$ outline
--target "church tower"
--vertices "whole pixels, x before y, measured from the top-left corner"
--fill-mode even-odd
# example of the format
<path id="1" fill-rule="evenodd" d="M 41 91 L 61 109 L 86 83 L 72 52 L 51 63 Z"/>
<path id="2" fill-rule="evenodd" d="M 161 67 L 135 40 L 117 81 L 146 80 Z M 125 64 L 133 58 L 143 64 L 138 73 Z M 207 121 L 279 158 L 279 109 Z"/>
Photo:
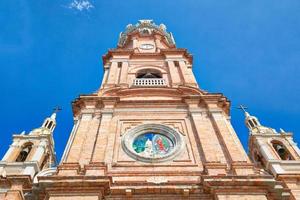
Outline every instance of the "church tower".
<path id="1" fill-rule="evenodd" d="M 81 199 L 92 200 L 105 199 L 109 200 L 126 199 L 190 199 L 247 200 L 289 199 L 289 191 L 285 190 L 282 182 L 275 180 L 271 175 L 260 170 L 249 158 L 241 144 L 230 122 L 230 101 L 220 93 L 210 93 L 201 89 L 195 79 L 192 69 L 199 66 L 193 66 L 193 57 L 186 49 L 177 48 L 172 33 L 168 32 L 165 25 L 157 25 L 150 20 L 140 20 L 136 25 L 129 24 L 124 32 L 120 33 L 117 48 L 109 50 L 103 57 L 104 74 L 101 86 L 96 93 L 81 95 L 72 103 L 73 111 L 74 125 L 62 158 L 55 172 L 46 176 L 38 176 L 39 199 L 62 200 Z"/>
<path id="2" fill-rule="evenodd" d="M 246 113 L 246 123 L 251 132 L 250 147 L 252 161 L 245 151 L 230 121 L 230 102 L 223 94 L 204 91 L 196 82 L 192 69 L 199 66 L 193 66 L 193 56 L 185 49 L 177 47 L 173 36 L 163 24 L 157 25 L 151 20 L 140 20 L 136 25 L 129 24 L 119 37 L 116 49 L 111 49 L 102 57 L 104 74 L 101 86 L 97 92 L 81 95 L 72 102 L 74 125 L 60 163 L 55 167 L 50 166 L 55 160 L 52 135 L 55 125 L 55 113 L 45 121 L 41 128 L 36 129 L 28 134 L 15 135 L 13 144 L 1 162 L 0 199 L 12 193 L 21 199 L 62 200 L 78 199 L 83 200 L 118 200 L 122 199 L 143 200 L 179 199 L 228 200 L 285 200 L 294 198 L 290 194 L 297 186 L 299 150 L 293 142 L 291 134 L 287 133 L 276 134 L 272 129 L 261 126 L 256 118 Z"/>
<path id="3" fill-rule="evenodd" d="M 13 135 L 13 141 L 8 150 L 0 162 L 0 199 L 5 199 L 9 200 L 18 199 L 28 199 L 30 193 L 32 189 L 32 187 L 34 176 L 44 169 L 46 169 L 56 164 L 56 157 L 54 149 L 53 131 L 56 125 L 56 112 L 51 115 L 52 116 L 45 119 L 41 127 L 34 129 L 27 134 L 23 131 L 21 134 L 17 134 Z"/>
<path id="4" fill-rule="evenodd" d="M 292 194 L 292 199 L 300 199 L 300 187 L 299 183 L 300 171 L 300 151 L 297 145 L 293 140 L 293 134 L 285 131 L 281 129 L 279 133 L 275 130 L 271 128 L 262 125 L 256 117 L 251 115 L 244 110 L 245 116 L 245 123 L 248 128 L 250 133 L 249 144 L 249 150 L 250 156 L 256 166 L 264 169 L 268 172 L 273 175 L 275 179 L 279 181 L 283 181 L 286 187 L 290 189 Z"/>

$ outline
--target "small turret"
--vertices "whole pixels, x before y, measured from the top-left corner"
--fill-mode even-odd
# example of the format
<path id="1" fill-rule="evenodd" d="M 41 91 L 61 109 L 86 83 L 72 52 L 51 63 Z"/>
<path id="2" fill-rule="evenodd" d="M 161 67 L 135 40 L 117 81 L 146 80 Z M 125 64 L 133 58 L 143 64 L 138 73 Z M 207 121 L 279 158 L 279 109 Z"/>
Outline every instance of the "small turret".
<path id="1" fill-rule="evenodd" d="M 28 135 L 23 131 L 22 133 L 13 135 L 13 142 L 1 161 L 0 162 L 0 179 L 7 188 L 12 188 L 17 187 L 8 182 L 12 180 L 17 183 L 21 183 L 24 185 L 29 185 L 32 183 L 34 176 L 42 170 L 51 167 L 56 163 L 56 154 L 54 148 L 53 132 L 56 125 L 56 113 L 60 109 L 56 108 L 53 114 L 49 117 L 45 119 L 41 127 L 35 129 L 31 131 Z M 22 188 L 19 194 L 22 194 L 23 190 L 27 190 L 29 188 Z M 11 192 L 13 193 L 13 188 L 12 190 L 8 189 L 7 194 Z M 15 195 L 13 199 L 18 199 Z"/>
<path id="2" fill-rule="evenodd" d="M 248 108 L 241 105 L 240 104 L 239 109 L 243 110 L 243 111 L 245 115 L 245 124 L 249 130 L 250 134 L 269 134 L 277 134 L 277 131 L 274 129 L 261 125 L 261 124 L 257 117 L 249 114 L 250 113 L 245 110 Z"/>
<path id="3" fill-rule="evenodd" d="M 249 155 L 250 157 L 258 168 L 262 168 L 264 169 L 275 177 L 275 179 L 286 181 L 285 177 L 299 177 L 300 173 L 300 151 L 297 145 L 293 140 L 293 134 L 280 129 L 280 134 L 275 129 L 261 125 L 259 121 L 255 116 L 251 116 L 248 112 L 245 111 L 246 107 L 240 106 L 239 108 L 243 110 L 245 115 L 245 123 L 249 130 Z M 300 186 L 294 190 L 291 190 L 294 197 L 300 195 Z M 287 179 L 287 181 L 293 180 L 290 178 L 290 180 Z"/>
<path id="4" fill-rule="evenodd" d="M 45 128 L 51 131 L 52 133 L 53 131 L 56 126 L 56 112 L 54 112 L 51 116 L 51 117 L 46 118 L 42 126 L 42 128 Z"/>

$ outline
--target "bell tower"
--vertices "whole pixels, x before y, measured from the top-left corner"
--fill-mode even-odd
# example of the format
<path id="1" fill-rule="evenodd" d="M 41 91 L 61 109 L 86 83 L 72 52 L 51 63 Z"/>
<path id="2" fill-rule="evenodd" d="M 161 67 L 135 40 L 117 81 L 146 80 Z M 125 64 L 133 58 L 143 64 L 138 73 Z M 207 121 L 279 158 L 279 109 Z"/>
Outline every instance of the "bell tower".
<path id="1" fill-rule="evenodd" d="M 176 48 L 174 39 L 172 33 L 166 32 L 166 26 L 162 24 L 158 26 L 153 23 L 152 20 L 139 20 L 138 25 L 129 24 L 124 32 L 121 32 L 116 50 L 111 50 L 103 57 L 104 69 L 104 76 L 100 92 L 104 92 L 108 88 L 120 88 L 145 87 L 145 86 L 154 88 L 165 87 L 177 87 L 184 86 L 197 87 L 197 83 L 192 70 L 192 56 L 184 49 L 180 49 Z M 142 59 L 137 59 L 141 57 L 144 57 L 145 63 Z"/>
<path id="2" fill-rule="evenodd" d="M 56 111 L 51 116 L 45 119 L 41 127 L 34 129 L 26 135 L 25 131 L 20 134 L 13 134 L 13 141 L 8 150 L 0 162 L 0 182 L 1 184 L 0 199 L 23 199 L 27 196 L 25 194 L 31 191 L 30 187 L 33 181 L 34 176 L 39 172 L 44 169 L 49 168 L 56 163 L 56 157 L 54 149 L 53 131 L 56 125 Z"/>
<path id="3" fill-rule="evenodd" d="M 276 130 L 262 125 L 256 117 L 251 115 L 246 111 L 244 109 L 245 117 L 245 123 L 249 130 L 250 137 L 249 140 L 249 153 L 251 158 L 257 167 L 265 169 L 268 172 L 273 175 L 276 180 L 285 182 L 285 187 L 290 188 L 292 195 L 291 199 L 300 199 L 300 188 L 299 184 L 300 170 L 300 151 L 297 145 L 293 140 L 293 134 L 289 132 L 285 132 L 282 128 L 279 133 Z"/>

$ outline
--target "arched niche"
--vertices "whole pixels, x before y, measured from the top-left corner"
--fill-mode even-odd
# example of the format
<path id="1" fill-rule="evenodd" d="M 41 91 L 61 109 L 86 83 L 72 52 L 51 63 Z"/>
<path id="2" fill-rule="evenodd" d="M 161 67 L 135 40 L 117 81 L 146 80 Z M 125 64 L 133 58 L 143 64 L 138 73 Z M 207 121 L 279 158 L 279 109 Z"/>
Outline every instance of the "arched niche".
<path id="1" fill-rule="evenodd" d="M 151 68 L 144 68 L 146 69 L 141 69 L 136 72 L 136 78 L 162 78 L 162 74 L 160 70 L 155 69 Z"/>
<path id="2" fill-rule="evenodd" d="M 20 151 L 16 159 L 16 162 L 22 162 L 26 161 L 26 160 L 28 157 L 32 149 L 33 143 L 29 142 L 28 142 L 23 145 L 22 146 Z"/>
<path id="3" fill-rule="evenodd" d="M 283 142 L 282 142 L 278 140 L 272 140 L 271 143 L 271 145 L 274 150 L 278 156 L 281 160 L 294 160 L 293 156 L 291 154 Z"/>
<path id="4" fill-rule="evenodd" d="M 130 74 L 137 74 L 138 71 L 143 70 L 149 69 L 154 70 L 160 71 L 161 74 L 165 74 L 167 73 L 166 68 L 162 66 L 150 65 L 146 65 L 142 66 L 137 66 L 131 67 L 129 71 L 127 72 Z"/>

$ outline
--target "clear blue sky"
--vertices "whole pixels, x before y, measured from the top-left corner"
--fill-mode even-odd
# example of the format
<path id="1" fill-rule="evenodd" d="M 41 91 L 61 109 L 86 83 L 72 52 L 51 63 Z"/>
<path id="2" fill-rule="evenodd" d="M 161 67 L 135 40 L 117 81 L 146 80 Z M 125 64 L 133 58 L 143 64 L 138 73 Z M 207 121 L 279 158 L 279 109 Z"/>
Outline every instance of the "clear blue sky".
<path id="1" fill-rule="evenodd" d="M 61 157 L 72 127 L 71 101 L 81 94 L 94 92 L 100 85 L 103 71 L 101 57 L 110 48 L 116 47 L 119 32 L 123 31 L 128 23 L 136 23 L 138 19 L 153 19 L 157 24 L 164 23 L 174 35 L 178 47 L 187 48 L 194 56 L 194 72 L 201 88 L 211 92 L 223 92 L 232 102 L 232 122 L 237 133 L 243 144 L 247 149 L 248 132 L 244 125 L 244 115 L 235 108 L 238 104 L 245 104 L 261 121 L 265 125 L 294 132 L 296 142 L 300 142 L 300 86 L 300 0 L 251 0 L 247 1 L 235 0 L 222 1 L 218 0 L 158 0 L 146 1 L 138 0 L 116 1 L 89 0 L 94 8 L 79 10 L 71 6 L 72 0 L 32 1 L 10 0 L 0 2 L 0 87 L 1 91 L 0 140 L 0 157 L 4 154 L 11 142 L 12 134 L 39 127 L 45 118 L 50 115 L 55 104 L 64 108 L 58 115 L 58 124 L 54 134 L 58 158 Z"/>

